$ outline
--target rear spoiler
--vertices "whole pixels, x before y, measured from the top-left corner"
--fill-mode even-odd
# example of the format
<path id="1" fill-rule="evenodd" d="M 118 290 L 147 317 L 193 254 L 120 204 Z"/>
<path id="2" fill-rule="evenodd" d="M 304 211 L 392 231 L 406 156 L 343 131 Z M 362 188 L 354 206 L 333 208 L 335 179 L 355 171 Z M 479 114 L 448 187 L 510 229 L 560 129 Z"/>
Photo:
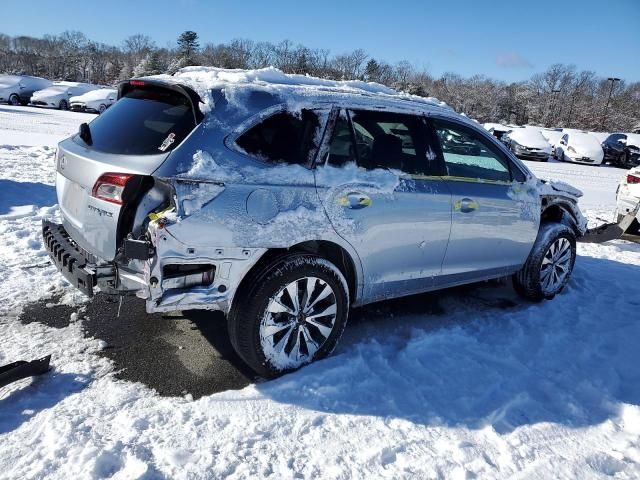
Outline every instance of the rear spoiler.
<path id="1" fill-rule="evenodd" d="M 199 103 L 204 103 L 199 95 L 192 89 L 186 85 L 161 81 L 153 79 L 129 79 L 118 84 L 118 100 L 130 92 L 137 89 L 155 88 L 174 91 L 186 97 L 189 101 L 193 111 L 196 124 L 198 124 L 203 120 L 204 116 L 199 107 Z"/>

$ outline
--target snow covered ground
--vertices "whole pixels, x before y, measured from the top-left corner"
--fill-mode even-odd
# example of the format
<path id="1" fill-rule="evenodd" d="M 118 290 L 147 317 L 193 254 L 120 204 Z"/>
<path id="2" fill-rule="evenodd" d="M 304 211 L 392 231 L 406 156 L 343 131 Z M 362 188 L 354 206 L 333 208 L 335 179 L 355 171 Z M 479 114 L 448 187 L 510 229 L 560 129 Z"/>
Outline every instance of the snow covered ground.
<path id="1" fill-rule="evenodd" d="M 111 362 L 96 354 L 106 344 L 83 335 L 81 298 L 70 290 L 48 261 L 40 240 L 40 219 L 55 213 L 53 144 L 91 117 L 82 114 L 0 106 L 0 364 L 52 354 L 53 373 L 0 389 L 0 478 L 293 478 L 640 478 L 640 301 L 635 288 L 640 278 L 640 245 L 619 240 L 603 245 L 580 245 L 575 272 L 567 289 L 553 301 L 533 304 L 520 301 L 508 286 L 485 285 L 460 288 L 420 298 L 438 303 L 438 309 L 407 307 L 404 301 L 381 304 L 382 318 L 353 322 L 334 356 L 281 379 L 205 397 L 161 397 L 143 385 L 115 379 Z M 586 192 L 581 202 L 590 220 L 612 217 L 617 185 L 623 170 L 552 162 L 529 164 L 538 176 L 566 181 Z M 67 328 L 50 328 L 38 323 L 22 324 L 16 318 L 26 302 L 59 294 L 79 309 Z"/>

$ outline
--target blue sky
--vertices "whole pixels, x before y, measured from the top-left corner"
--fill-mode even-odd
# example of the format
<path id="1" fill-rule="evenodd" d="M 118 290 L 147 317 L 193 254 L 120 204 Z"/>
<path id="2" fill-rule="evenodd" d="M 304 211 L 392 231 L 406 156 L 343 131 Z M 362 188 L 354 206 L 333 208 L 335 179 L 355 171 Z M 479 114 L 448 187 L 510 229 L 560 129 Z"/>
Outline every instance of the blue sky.
<path id="1" fill-rule="evenodd" d="M 141 33 L 151 36 L 159 46 L 173 45 L 180 32 L 188 29 L 197 31 L 203 44 L 241 38 L 276 42 L 286 39 L 312 47 L 327 48 L 336 54 L 362 47 L 373 57 L 393 63 L 405 59 L 435 75 L 448 71 L 467 76 L 477 73 L 507 81 L 523 80 L 555 63 L 575 64 L 580 69 L 593 70 L 601 76 L 616 76 L 631 81 L 640 81 L 640 0 L 605 0 L 561 1 L 557 0 L 503 1 L 440 0 L 435 2 L 414 0 L 377 1 L 243 0 L 110 0 L 106 1 L 74 0 L 57 1 L 29 0 L 30 8 L 25 8 L 25 0 L 3 0 L 0 33 L 40 36 L 46 33 L 58 34 L 65 30 L 81 30 L 93 40 L 119 45 L 130 34 Z"/>

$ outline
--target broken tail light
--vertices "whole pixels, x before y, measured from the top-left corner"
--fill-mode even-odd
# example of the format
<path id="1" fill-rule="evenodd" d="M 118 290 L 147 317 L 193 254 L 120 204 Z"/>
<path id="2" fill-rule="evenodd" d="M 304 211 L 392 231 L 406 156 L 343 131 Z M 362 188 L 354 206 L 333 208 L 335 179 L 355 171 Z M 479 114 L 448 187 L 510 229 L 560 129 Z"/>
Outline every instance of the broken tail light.
<path id="1" fill-rule="evenodd" d="M 126 184 L 133 176 L 132 174 L 112 173 L 105 173 L 99 177 L 92 189 L 92 197 L 96 198 L 119 205 L 123 205 L 123 194 Z"/>

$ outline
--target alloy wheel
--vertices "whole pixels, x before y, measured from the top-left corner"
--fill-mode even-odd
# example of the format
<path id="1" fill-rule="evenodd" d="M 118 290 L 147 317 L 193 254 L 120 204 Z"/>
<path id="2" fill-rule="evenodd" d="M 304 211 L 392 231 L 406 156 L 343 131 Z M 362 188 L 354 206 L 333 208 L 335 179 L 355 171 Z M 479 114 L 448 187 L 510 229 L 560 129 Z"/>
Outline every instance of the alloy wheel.
<path id="1" fill-rule="evenodd" d="M 553 242 L 545 254 L 542 261 L 540 272 L 540 281 L 543 292 L 548 295 L 555 294 L 562 288 L 571 268 L 572 258 L 572 251 L 570 241 L 566 238 L 560 237 Z"/>
<path id="2" fill-rule="evenodd" d="M 259 333 L 262 350 L 266 359 L 274 366 L 284 368 L 295 368 L 313 360 L 315 353 L 324 345 L 334 329 L 337 312 L 337 302 L 335 293 L 328 283 L 318 277 L 303 277 L 284 286 L 270 299 L 260 325 Z"/>

